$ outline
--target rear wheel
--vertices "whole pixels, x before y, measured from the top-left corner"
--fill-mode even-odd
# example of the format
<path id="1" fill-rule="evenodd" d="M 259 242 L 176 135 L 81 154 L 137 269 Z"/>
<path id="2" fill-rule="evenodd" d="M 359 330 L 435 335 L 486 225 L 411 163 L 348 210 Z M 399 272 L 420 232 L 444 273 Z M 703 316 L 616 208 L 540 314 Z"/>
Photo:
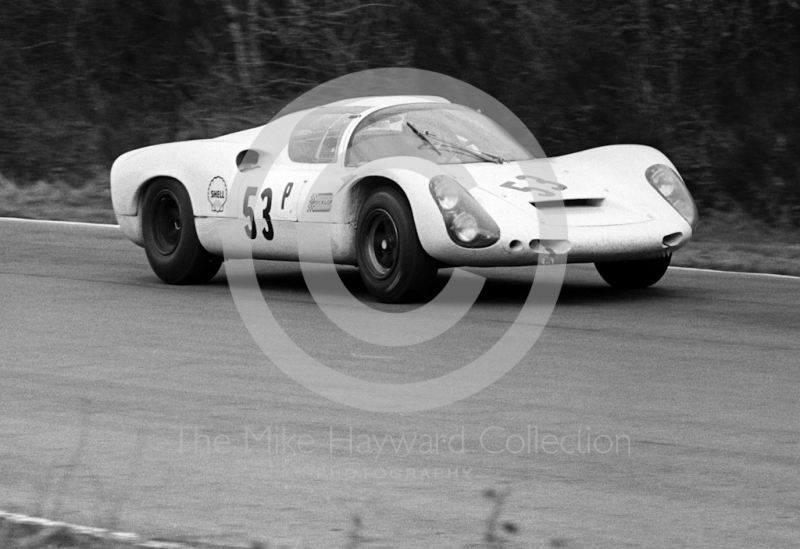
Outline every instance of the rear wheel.
<path id="1" fill-rule="evenodd" d="M 410 206 L 405 196 L 399 191 L 391 187 L 380 187 L 368 197 L 360 211 L 357 227 L 357 258 L 361 277 L 369 292 L 382 302 L 395 302 L 425 299 L 430 295 L 438 268 L 438 263 L 425 252 L 419 241 Z"/>
<path id="2" fill-rule="evenodd" d="M 217 273 L 222 263 L 222 259 L 207 252 L 200 243 L 196 231 L 191 203 L 187 190 L 178 182 L 171 179 L 161 179 L 152 183 L 146 191 L 143 204 L 143 236 L 147 258 L 155 274 L 165 282 L 171 284 L 194 284 L 207 282 Z"/>
<path id="3" fill-rule="evenodd" d="M 643 260 L 604 262 L 595 263 L 596 268 L 603 279 L 610 285 L 616 288 L 627 289 L 635 289 L 648 287 L 659 281 L 665 273 L 671 261 L 671 254 L 663 257 Z"/>

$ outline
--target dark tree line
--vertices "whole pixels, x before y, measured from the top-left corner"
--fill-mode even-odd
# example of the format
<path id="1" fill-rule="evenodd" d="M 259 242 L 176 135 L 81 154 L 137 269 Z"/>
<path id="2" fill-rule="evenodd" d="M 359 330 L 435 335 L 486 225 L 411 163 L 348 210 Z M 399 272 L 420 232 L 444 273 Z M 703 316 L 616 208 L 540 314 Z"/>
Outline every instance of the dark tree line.
<path id="1" fill-rule="evenodd" d="M 21 0 L 0 5 L 0 173 L 19 182 L 61 179 L 77 185 L 106 173 L 116 155 L 135 147 L 171 140 L 206 137 L 263 123 L 290 99 L 317 84 L 347 73 L 374 67 L 409 66 L 440 72 L 476 85 L 506 104 L 529 126 L 550 156 L 609 143 L 637 142 L 657 146 L 673 159 L 702 205 L 719 208 L 744 207 L 761 217 L 800 223 L 800 6 L 797 0 L 631 0 L 627 3 L 590 0 L 175 0 Z"/>

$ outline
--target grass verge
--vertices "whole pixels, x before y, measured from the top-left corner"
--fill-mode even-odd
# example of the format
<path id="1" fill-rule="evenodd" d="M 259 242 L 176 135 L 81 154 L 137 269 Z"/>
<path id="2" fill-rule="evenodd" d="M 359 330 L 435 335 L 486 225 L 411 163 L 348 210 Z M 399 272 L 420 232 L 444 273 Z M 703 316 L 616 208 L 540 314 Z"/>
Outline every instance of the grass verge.
<path id="1" fill-rule="evenodd" d="M 103 529 L 76 525 L 0 511 L 0 549 L 49 549 L 55 547 L 66 549 L 120 549 L 134 547 L 154 549 L 241 549 L 237 548 L 205 544 L 146 540 L 133 533 L 115 532 Z M 466 545 L 463 549 L 511 549 L 520 545 L 512 543 L 515 535 L 519 533 L 518 525 L 500 519 L 507 499 L 511 492 L 509 486 L 499 489 L 486 489 L 482 494 L 493 504 L 481 541 Z M 362 532 L 364 525 L 360 516 L 354 515 L 351 528 L 344 542 L 344 549 L 358 549 L 378 540 L 367 537 Z M 268 549 L 272 547 L 267 542 L 253 541 L 248 549 Z M 567 547 L 566 539 L 554 538 L 549 541 L 550 547 Z M 280 545 L 281 549 L 290 549 L 289 546 Z"/>
<path id="2" fill-rule="evenodd" d="M 788 226 L 772 226 L 756 220 L 742 212 L 723 212 L 707 211 L 701 213 L 701 221 L 691 242 L 673 256 L 672 266 L 678 266 L 730 271 L 767 273 L 800 276 L 800 229 Z"/>
<path id="3" fill-rule="evenodd" d="M 29 185 L 21 186 L 0 175 L 0 192 L 4 198 L 0 205 L 0 217 L 16 217 L 32 219 L 88 222 L 95 223 L 117 223 L 113 210 L 108 178 L 98 178 L 88 181 L 81 187 L 74 187 L 62 182 L 48 183 L 41 180 Z"/>

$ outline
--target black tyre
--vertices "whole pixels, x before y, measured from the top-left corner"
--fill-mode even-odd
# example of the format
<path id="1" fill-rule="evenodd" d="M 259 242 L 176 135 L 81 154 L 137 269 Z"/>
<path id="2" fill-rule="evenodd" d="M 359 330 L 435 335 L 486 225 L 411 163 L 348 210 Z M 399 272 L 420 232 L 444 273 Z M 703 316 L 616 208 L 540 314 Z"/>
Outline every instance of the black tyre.
<path id="1" fill-rule="evenodd" d="M 603 279 L 610 285 L 616 288 L 631 289 L 646 288 L 658 282 L 666 272 L 671 260 L 671 254 L 663 257 L 643 260 L 604 262 L 595 263 L 596 268 Z"/>
<path id="2" fill-rule="evenodd" d="M 146 191 L 143 203 L 143 236 L 147 258 L 155 274 L 167 284 L 197 284 L 209 281 L 218 271 L 222 263 L 222 259 L 209 253 L 201 245 L 197 236 L 190 198 L 185 188 L 177 181 L 170 179 L 161 179 L 152 183 Z"/>
<path id="3" fill-rule="evenodd" d="M 381 302 L 395 302 L 421 300 L 430 296 L 439 266 L 424 250 L 419 241 L 410 206 L 401 191 L 391 187 L 379 187 L 367 198 L 360 211 L 357 227 L 357 258 L 361 277 L 369 292 Z"/>

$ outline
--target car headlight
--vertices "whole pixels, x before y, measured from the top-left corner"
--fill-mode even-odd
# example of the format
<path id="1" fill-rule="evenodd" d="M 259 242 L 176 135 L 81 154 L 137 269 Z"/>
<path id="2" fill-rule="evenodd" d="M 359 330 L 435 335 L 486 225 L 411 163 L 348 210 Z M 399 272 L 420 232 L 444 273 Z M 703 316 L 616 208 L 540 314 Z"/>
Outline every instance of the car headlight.
<path id="1" fill-rule="evenodd" d="M 452 178 L 443 175 L 439 175 L 432 178 L 429 185 L 430 191 L 443 216 L 449 236 L 458 245 L 471 248 L 481 248 L 490 246 L 498 241 L 500 237 L 500 230 L 496 223 L 471 194 Z"/>
<path id="2" fill-rule="evenodd" d="M 667 165 L 659 164 L 650 166 L 646 171 L 645 176 L 648 181 L 673 207 L 691 226 L 693 230 L 696 226 L 698 221 L 698 211 L 695 203 L 685 184 L 679 175 Z"/>

